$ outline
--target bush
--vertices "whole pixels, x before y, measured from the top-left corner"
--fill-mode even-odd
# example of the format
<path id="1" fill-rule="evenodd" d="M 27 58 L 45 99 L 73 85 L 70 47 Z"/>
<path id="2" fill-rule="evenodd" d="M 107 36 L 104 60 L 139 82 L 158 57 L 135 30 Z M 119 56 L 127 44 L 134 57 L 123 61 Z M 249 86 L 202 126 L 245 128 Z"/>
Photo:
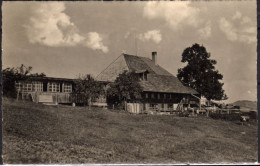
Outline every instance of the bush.
<path id="1" fill-rule="evenodd" d="M 184 112 L 180 112 L 179 115 L 181 117 L 189 117 L 189 113 L 186 111 Z"/>
<path id="2" fill-rule="evenodd" d="M 251 112 L 243 112 L 242 115 L 247 116 L 249 116 L 251 120 L 252 119 L 257 119 L 257 112 L 253 111 L 249 111 Z"/>
<path id="3" fill-rule="evenodd" d="M 22 64 L 20 67 L 14 68 L 7 68 L 2 70 L 2 81 L 3 89 L 2 87 L 3 95 L 4 96 L 14 98 L 18 97 L 16 96 L 17 92 L 15 86 L 15 82 L 18 81 L 26 80 L 30 78 L 31 77 L 43 77 L 47 76 L 43 73 L 36 73 L 32 74 L 31 72 L 32 68 L 31 66 L 27 67 Z"/>

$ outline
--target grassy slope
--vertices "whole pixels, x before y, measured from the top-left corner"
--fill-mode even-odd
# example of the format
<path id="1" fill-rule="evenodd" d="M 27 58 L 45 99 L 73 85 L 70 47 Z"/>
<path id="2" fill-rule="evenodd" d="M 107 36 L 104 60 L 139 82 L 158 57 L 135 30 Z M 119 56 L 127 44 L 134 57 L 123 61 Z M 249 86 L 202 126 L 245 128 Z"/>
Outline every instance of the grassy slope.
<path id="1" fill-rule="evenodd" d="M 234 123 L 211 119 L 203 117 L 189 118 L 159 115 L 134 115 L 122 112 L 115 112 L 108 110 L 95 109 L 89 110 L 82 107 L 58 106 L 49 106 L 21 101 L 16 101 L 8 99 L 3 99 L 3 145 L 4 163 L 101 163 L 150 163 L 211 162 L 253 162 L 257 160 L 257 125 L 255 124 L 241 126 Z M 245 131 L 245 135 L 240 133 Z"/>
<path id="2" fill-rule="evenodd" d="M 233 105 L 240 106 L 241 107 L 248 108 L 253 110 L 257 110 L 257 102 L 255 101 L 241 100 L 234 102 Z"/>

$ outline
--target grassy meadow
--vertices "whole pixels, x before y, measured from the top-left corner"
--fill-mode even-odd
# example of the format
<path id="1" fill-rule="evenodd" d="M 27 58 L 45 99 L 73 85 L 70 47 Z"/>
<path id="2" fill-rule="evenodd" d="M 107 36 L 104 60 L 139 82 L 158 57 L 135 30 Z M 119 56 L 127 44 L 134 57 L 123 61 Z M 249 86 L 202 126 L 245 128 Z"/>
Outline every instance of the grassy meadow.
<path id="1" fill-rule="evenodd" d="M 59 163 L 63 164 L 76 163 L 185 163 L 248 162 L 257 162 L 257 122 L 251 122 L 241 125 L 233 121 L 216 120 L 205 117 L 180 117 L 169 115 L 135 115 L 123 111 L 107 110 L 99 108 L 94 108 L 90 109 L 82 107 L 74 107 L 61 105 L 57 106 L 50 106 L 23 101 L 19 101 L 3 98 L 2 113 L 3 111 L 3 160 L 4 164 L 26 164 L 38 163 L 51 164 Z"/>

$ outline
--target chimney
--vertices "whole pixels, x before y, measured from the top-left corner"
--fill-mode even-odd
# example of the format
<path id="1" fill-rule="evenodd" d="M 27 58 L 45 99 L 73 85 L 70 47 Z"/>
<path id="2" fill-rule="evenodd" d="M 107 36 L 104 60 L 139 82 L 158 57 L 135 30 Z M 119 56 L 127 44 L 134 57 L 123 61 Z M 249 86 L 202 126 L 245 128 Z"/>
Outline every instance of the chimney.
<path id="1" fill-rule="evenodd" d="M 153 61 L 156 66 L 157 64 L 157 52 L 152 52 L 152 61 Z"/>

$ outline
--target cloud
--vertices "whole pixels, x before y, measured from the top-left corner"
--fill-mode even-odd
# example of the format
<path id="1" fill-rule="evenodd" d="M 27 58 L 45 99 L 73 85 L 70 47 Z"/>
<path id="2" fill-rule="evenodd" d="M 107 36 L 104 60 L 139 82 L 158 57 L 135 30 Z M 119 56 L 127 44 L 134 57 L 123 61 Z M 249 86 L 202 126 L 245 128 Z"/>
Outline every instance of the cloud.
<path id="1" fill-rule="evenodd" d="M 221 31 L 225 34 L 228 40 L 232 41 L 236 41 L 245 43 L 250 44 L 250 43 L 254 43 L 257 41 L 256 38 L 256 27 L 251 20 L 246 18 L 241 16 L 238 20 L 237 18 L 236 21 L 240 23 L 240 25 L 238 26 L 234 26 L 237 24 L 235 24 L 236 22 L 232 23 L 234 22 L 229 21 L 225 18 L 224 17 L 220 18 L 219 23 L 219 27 Z M 242 24 L 244 22 L 243 19 L 245 18 L 248 23 L 246 24 Z"/>
<path id="2" fill-rule="evenodd" d="M 65 7 L 64 3 L 58 2 L 53 2 L 49 3 L 39 3 L 34 7 L 32 8 L 33 12 L 29 24 L 24 27 L 26 27 L 27 35 L 29 39 L 29 42 L 34 43 L 40 43 L 49 46 L 72 46 L 77 44 L 81 41 L 84 40 L 84 37 L 78 34 L 78 31 L 76 26 L 70 21 L 70 17 L 64 13 Z"/>
<path id="3" fill-rule="evenodd" d="M 205 39 L 209 38 L 211 35 L 211 22 L 209 21 L 204 25 L 206 26 L 198 30 L 199 36 L 200 38 Z"/>
<path id="4" fill-rule="evenodd" d="M 88 40 L 86 41 L 86 45 L 90 48 L 94 50 L 100 50 L 104 52 L 105 53 L 109 52 L 108 51 L 108 48 L 107 47 L 103 45 L 102 40 L 103 40 L 100 35 L 96 32 L 91 32 L 89 33 L 88 34 Z"/>
<path id="5" fill-rule="evenodd" d="M 219 22 L 220 30 L 224 32 L 226 36 L 229 40 L 234 41 L 238 39 L 238 35 L 237 32 L 234 31 L 237 31 L 233 25 L 223 17 L 222 17 Z"/>
<path id="6" fill-rule="evenodd" d="M 242 18 L 241 23 L 242 24 L 246 24 L 251 22 L 251 19 L 248 17 L 246 16 Z"/>
<path id="7" fill-rule="evenodd" d="M 243 16 L 242 15 L 239 11 L 236 11 L 236 12 L 232 17 L 233 20 L 239 19 Z"/>
<path id="8" fill-rule="evenodd" d="M 160 30 L 150 30 L 143 34 L 140 34 L 138 37 L 140 40 L 145 41 L 151 40 L 156 43 L 158 44 L 162 40 L 162 36 L 161 35 Z"/>
<path id="9" fill-rule="evenodd" d="M 131 34 L 129 30 L 124 36 L 125 39 L 127 39 L 130 35 Z"/>
<path id="10" fill-rule="evenodd" d="M 83 43 L 89 42 L 94 40 L 92 38 L 88 39 L 88 37 L 93 37 L 93 33 L 97 38 L 96 32 L 90 32 L 91 35 L 85 36 L 81 35 L 78 29 L 75 24 L 71 21 L 69 16 L 64 12 L 66 8 L 64 2 L 39 2 L 32 7 L 32 14 L 27 25 L 25 25 L 26 33 L 30 43 L 34 44 L 37 43 L 51 47 L 68 46 L 85 45 L 92 49 L 94 48 L 92 44 L 87 45 Z M 99 48 L 104 52 L 104 49 L 107 53 L 108 49 L 104 46 Z M 99 45 L 104 45 L 100 42 L 103 40 L 99 37 Z M 95 47 L 95 50 L 100 49 L 97 47 Z"/>
<path id="11" fill-rule="evenodd" d="M 144 7 L 143 14 L 144 18 L 153 19 L 164 19 L 170 26 L 173 30 L 177 30 L 182 28 L 184 24 L 185 25 L 188 25 L 193 27 L 197 27 L 201 20 L 198 16 L 200 10 L 198 8 L 192 7 L 190 6 L 190 2 L 188 1 L 183 2 L 177 1 L 173 2 L 167 1 L 161 1 L 157 2 L 151 1 L 149 3 L 148 1 Z"/>

